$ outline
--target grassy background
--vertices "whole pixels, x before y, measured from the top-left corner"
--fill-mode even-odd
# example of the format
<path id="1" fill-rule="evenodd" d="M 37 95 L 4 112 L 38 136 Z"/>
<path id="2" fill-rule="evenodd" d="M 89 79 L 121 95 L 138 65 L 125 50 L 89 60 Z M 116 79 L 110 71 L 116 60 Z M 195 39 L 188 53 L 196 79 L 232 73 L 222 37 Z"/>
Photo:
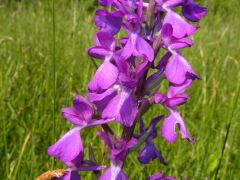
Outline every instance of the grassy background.
<path id="1" fill-rule="evenodd" d="M 53 5 L 51 1 L 17 1 L 1 0 L 0 5 L 0 133 L 0 179 L 31 179 L 51 168 L 63 167 L 58 161 L 54 166 L 53 161 L 46 153 L 46 148 L 72 126 L 61 117 L 59 111 L 63 106 L 70 106 L 73 94 L 86 92 L 86 85 L 94 71 L 94 67 L 86 54 L 86 48 L 92 44 L 92 35 L 96 30 L 92 23 L 96 2 L 92 0 L 85 1 L 81 0 L 55 1 L 55 22 L 53 22 Z M 200 22 L 201 28 L 194 37 L 196 45 L 183 53 L 203 79 L 195 83 L 189 92 L 192 98 L 181 110 L 190 133 L 195 137 L 196 143 L 192 145 L 185 141 L 178 140 L 175 144 L 168 144 L 159 137 L 156 143 L 169 163 L 166 168 L 157 161 L 145 166 L 140 166 L 135 155 L 129 156 L 125 167 L 125 171 L 131 179 L 144 179 L 147 175 L 159 171 L 182 179 L 186 177 L 198 180 L 213 179 L 218 168 L 219 160 L 222 157 L 218 178 L 223 180 L 240 179 L 240 125 L 239 120 L 240 114 L 239 95 L 240 75 L 240 15 L 239 11 L 240 5 L 239 0 L 213 0 L 203 1 L 199 3 L 208 7 L 208 15 Z M 83 133 L 85 145 L 92 143 L 97 154 L 101 153 L 101 142 L 90 129 Z M 92 174 L 82 172 L 82 179 L 93 179 Z M 161 109 L 155 108 L 148 113 L 158 115 Z M 98 161 L 104 163 L 104 157 L 98 156 Z M 226 140 L 227 128 L 229 132 Z M 225 143 L 224 153 L 222 148 Z"/>

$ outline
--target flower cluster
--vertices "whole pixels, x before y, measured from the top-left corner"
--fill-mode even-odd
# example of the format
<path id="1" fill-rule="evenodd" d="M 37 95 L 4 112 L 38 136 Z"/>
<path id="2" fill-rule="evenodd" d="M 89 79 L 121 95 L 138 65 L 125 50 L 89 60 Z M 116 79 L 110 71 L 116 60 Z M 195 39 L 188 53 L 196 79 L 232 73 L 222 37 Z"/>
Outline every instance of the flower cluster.
<path id="1" fill-rule="evenodd" d="M 101 60 L 102 64 L 98 68 L 92 79 L 87 86 L 89 91 L 85 97 L 78 95 L 74 97 L 72 108 L 62 108 L 62 116 L 76 126 L 56 142 L 56 143 L 48 148 L 48 154 L 57 158 L 63 162 L 67 167 L 67 173 L 58 179 L 72 180 L 81 179 L 76 171 L 94 171 L 97 176 L 100 180 L 124 180 L 128 179 L 127 175 L 123 172 L 123 167 L 127 154 L 133 150 L 141 149 L 138 154 L 139 163 L 146 164 L 155 159 L 159 159 L 162 164 L 167 164 L 160 152 L 155 146 L 153 140 L 157 137 L 159 121 L 163 121 L 160 130 L 162 137 L 170 143 L 176 142 L 177 138 L 176 126 L 178 126 L 182 139 L 187 139 L 190 143 L 194 143 L 194 139 L 190 135 L 178 110 L 178 107 L 185 103 L 190 96 L 185 92 L 192 84 L 194 80 L 199 79 L 199 77 L 181 53 L 181 49 L 189 47 L 193 45 L 193 41 L 188 37 L 195 33 L 199 27 L 189 24 L 188 20 L 194 22 L 198 21 L 206 14 L 206 9 L 198 5 L 192 0 L 151 0 L 147 3 L 142 0 L 98 0 L 101 6 L 111 8 L 105 8 L 96 11 L 96 15 L 93 21 L 99 30 L 94 37 L 95 45 L 88 49 L 88 54 L 93 58 Z M 101 176 L 96 172 L 106 167 L 100 166 L 95 161 L 84 160 L 84 151 L 80 135 L 80 131 L 95 126 L 101 126 L 103 130 L 96 133 L 109 148 L 109 154 L 110 166 Z M 168 110 L 168 116 L 159 115 L 153 118 L 148 127 L 144 127 L 144 115 L 148 109 L 156 104 L 160 104 Z M 118 138 L 108 123 L 119 123 L 122 127 L 122 136 Z M 152 180 L 170 180 L 175 178 L 163 176 L 160 172 L 146 178 Z M 163 91 L 161 87 L 162 81 L 169 81 L 169 86 L 166 92 L 161 92 Z M 184 18 L 173 10 L 177 7 L 181 7 Z M 139 132 L 133 131 L 137 123 L 139 123 Z M 117 40 L 115 35 L 119 33 L 122 37 Z M 164 55 L 160 58 L 160 52 Z"/>

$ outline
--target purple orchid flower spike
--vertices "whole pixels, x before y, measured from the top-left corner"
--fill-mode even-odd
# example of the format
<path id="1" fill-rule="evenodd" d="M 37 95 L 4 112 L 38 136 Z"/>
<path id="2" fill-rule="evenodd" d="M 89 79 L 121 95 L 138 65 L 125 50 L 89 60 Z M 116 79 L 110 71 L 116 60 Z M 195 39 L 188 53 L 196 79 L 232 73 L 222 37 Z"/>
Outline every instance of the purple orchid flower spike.
<path id="1" fill-rule="evenodd" d="M 145 113 L 155 104 L 161 105 L 170 112 L 163 121 L 160 132 L 162 136 L 167 142 L 172 143 L 176 141 L 178 136 L 177 131 L 179 130 L 182 139 L 186 139 L 191 143 L 195 142 L 188 132 L 179 111 L 178 107 L 186 103 L 190 96 L 185 91 L 192 86 L 194 80 L 200 79 L 180 51 L 195 44 L 190 38 L 200 27 L 190 24 L 187 20 L 194 22 L 199 21 L 206 13 L 206 8 L 200 6 L 192 0 L 151 0 L 147 1 L 139 0 L 97 0 L 105 9 L 96 11 L 94 22 L 99 31 L 94 37 L 95 45 L 88 49 L 88 56 L 101 60 L 101 64 L 96 71 L 88 85 L 87 99 L 79 95 L 75 95 L 72 107 L 62 108 L 62 116 L 76 126 L 65 134 L 54 144 L 48 148 L 48 154 L 63 162 L 67 168 L 58 180 L 80 180 L 79 171 L 93 171 L 99 180 L 127 180 L 128 178 L 123 169 L 126 163 L 128 154 L 133 151 L 137 150 L 141 147 L 137 157 L 140 163 L 147 164 L 156 159 L 162 163 L 166 163 L 155 143 L 159 134 L 158 125 L 163 116 L 152 119 L 150 125 L 145 129 L 143 120 Z M 80 133 L 82 129 L 91 128 L 97 126 L 101 127 L 104 131 L 98 131 L 97 135 L 108 145 L 110 166 L 102 175 L 98 171 L 103 170 L 106 166 L 98 166 L 94 156 L 93 150 L 89 148 L 89 160 L 84 160 L 84 150 Z M 175 180 L 175 178 L 158 173 L 146 178 L 150 180 Z M 122 132 L 120 136 L 107 124 L 111 122 L 121 124 Z M 183 18 L 174 11 L 178 7 L 182 8 Z M 170 85 L 168 89 L 162 88 L 163 80 Z M 135 134 L 135 128 L 139 123 L 140 133 Z M 119 33 L 122 29 L 127 33 L 124 37 Z"/>
<path id="2" fill-rule="evenodd" d="M 107 119 L 95 120 L 95 122 L 92 118 L 93 116 L 93 112 L 94 112 L 91 106 L 88 101 L 83 98 L 83 97 L 78 95 L 74 97 L 73 103 L 73 107 L 69 108 L 63 108 L 62 110 L 62 114 L 64 118 L 65 118 L 75 125 L 79 127 L 80 127 L 80 129 L 88 128 L 90 127 L 108 123 L 114 120 L 112 119 Z"/>
<path id="3" fill-rule="evenodd" d="M 182 139 L 186 139 L 191 143 L 192 143 L 193 145 L 194 141 L 193 137 L 190 136 L 186 128 L 183 120 L 179 113 L 176 109 L 169 109 L 170 113 L 170 114 L 164 121 L 161 129 L 161 133 L 164 139 L 165 139 L 170 143 L 172 143 L 176 141 L 177 139 L 176 126 L 178 123 Z"/>
<path id="4" fill-rule="evenodd" d="M 201 18 L 205 16 L 207 10 L 205 9 L 207 8 L 202 7 L 197 4 L 192 0 L 185 0 L 184 4 L 183 5 L 182 10 L 184 17 L 191 21 L 196 22 L 200 20 Z"/>

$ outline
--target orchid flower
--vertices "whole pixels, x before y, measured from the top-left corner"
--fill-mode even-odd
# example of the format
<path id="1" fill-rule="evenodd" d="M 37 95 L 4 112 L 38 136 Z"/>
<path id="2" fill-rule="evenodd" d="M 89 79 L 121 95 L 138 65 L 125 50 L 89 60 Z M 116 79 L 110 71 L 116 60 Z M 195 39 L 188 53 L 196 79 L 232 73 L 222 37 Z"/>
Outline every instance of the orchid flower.
<path id="1" fill-rule="evenodd" d="M 55 179 L 62 180 L 76 180 L 80 179 L 79 171 L 91 171 L 95 173 L 97 178 L 101 180 L 125 180 L 129 179 L 123 166 L 127 163 L 127 156 L 133 151 L 138 151 L 137 158 L 141 164 L 149 164 L 157 158 L 162 164 L 167 165 L 156 144 L 159 133 L 169 143 L 174 143 L 178 138 L 178 130 L 182 140 L 185 139 L 194 144 L 194 139 L 190 134 L 178 108 L 186 103 L 190 96 L 187 91 L 199 77 L 180 50 L 193 46 L 194 42 L 191 38 L 200 27 L 191 23 L 198 21 L 206 15 L 206 8 L 200 6 L 192 0 L 150 0 L 146 2 L 142 0 L 99 0 L 100 5 L 107 8 L 97 10 L 94 22 L 98 30 L 93 39 L 95 44 L 88 49 L 88 55 L 92 58 L 99 59 L 102 63 L 97 69 L 87 87 L 86 97 L 79 95 L 74 96 L 72 107 L 63 108 L 61 112 L 63 117 L 75 126 L 47 149 L 48 154 L 60 160 L 66 167 L 65 173 Z M 80 131 L 96 127 L 103 128 L 96 133 L 108 147 L 108 154 L 109 166 L 101 175 L 100 171 L 108 166 L 100 165 L 94 160 L 85 160 L 83 143 L 81 137 L 81 133 L 90 133 L 94 131 Z M 145 122 L 149 120 L 145 115 L 149 108 L 162 105 L 168 112 L 164 115 L 159 114 L 149 123 Z M 147 180 L 176 180 L 172 177 L 163 175 L 159 172 L 147 178 Z M 120 137 L 112 130 L 110 123 L 116 123 L 121 126 L 122 132 Z M 163 80 L 169 84 L 168 89 L 161 88 Z M 181 6 L 183 17 L 174 11 Z M 135 127 L 139 124 L 139 133 L 135 133 Z M 95 153 L 89 152 L 93 158 Z M 161 50 L 163 56 L 159 57 Z M 149 124 L 148 128 L 143 126 Z"/>

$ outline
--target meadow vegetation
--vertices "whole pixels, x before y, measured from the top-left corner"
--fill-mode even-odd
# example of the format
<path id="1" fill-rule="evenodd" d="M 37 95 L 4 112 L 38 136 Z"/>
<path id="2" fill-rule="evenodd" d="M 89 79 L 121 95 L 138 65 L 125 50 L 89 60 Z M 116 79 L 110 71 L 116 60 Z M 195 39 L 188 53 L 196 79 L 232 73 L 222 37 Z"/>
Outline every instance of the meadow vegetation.
<path id="1" fill-rule="evenodd" d="M 54 13 L 52 1 L 45 0 L 33 1 L 14 1 L 0 0 L 0 139 L 0 179 L 20 180 L 31 179 L 48 170 L 63 167 L 46 154 L 46 148 L 51 144 L 71 127 L 70 123 L 63 119 L 60 114 L 60 108 L 71 105 L 74 93 L 82 94 L 86 92 L 86 85 L 89 81 L 95 69 L 90 59 L 86 53 L 86 49 L 93 44 L 92 36 L 96 30 L 92 22 L 97 4 L 95 0 L 55 0 Z M 199 23 L 201 27 L 194 37 L 195 45 L 184 52 L 185 57 L 190 61 L 193 67 L 202 79 L 195 82 L 190 90 L 191 98 L 181 110 L 189 131 L 194 136 L 196 141 L 194 145 L 180 139 L 174 144 L 168 144 L 161 137 L 157 138 L 159 148 L 169 164 L 165 167 L 156 161 L 146 166 L 141 166 L 135 155 L 129 156 L 124 171 L 128 174 L 130 179 L 143 179 L 148 175 L 160 171 L 172 176 L 183 178 L 187 177 L 192 180 L 215 179 L 216 173 L 219 180 L 238 180 L 240 176 L 240 106 L 239 101 L 240 79 L 240 0 L 210 0 L 206 1 L 200 0 L 198 3 L 208 8 L 207 16 Z M 107 157 L 107 152 L 103 153 L 103 147 L 100 140 L 92 130 L 81 133 L 85 144 L 91 143 L 97 155 L 98 162 L 104 164 Z M 152 114 L 159 115 L 162 109 L 155 108 L 148 112 L 151 118 Z M 83 173 L 82 179 L 93 179 L 92 173 Z"/>

